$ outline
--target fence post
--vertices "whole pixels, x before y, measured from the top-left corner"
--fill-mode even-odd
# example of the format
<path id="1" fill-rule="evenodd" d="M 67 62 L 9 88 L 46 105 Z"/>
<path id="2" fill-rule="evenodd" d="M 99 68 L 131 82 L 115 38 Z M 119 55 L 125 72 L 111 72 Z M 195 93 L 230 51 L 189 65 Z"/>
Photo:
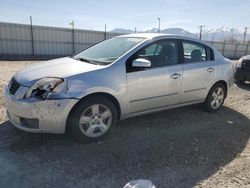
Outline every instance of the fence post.
<path id="1" fill-rule="evenodd" d="M 32 56 L 36 55 L 35 54 L 34 49 L 34 43 L 33 30 L 32 20 L 32 16 L 30 16 L 30 24 L 31 28 L 30 26 L 31 32 L 31 38 L 32 52 Z"/>
<path id="2" fill-rule="evenodd" d="M 72 27 L 72 55 L 74 55 L 75 51 L 75 38 L 74 25 L 74 21 L 73 19 L 70 23 L 70 24 Z"/>
<path id="3" fill-rule="evenodd" d="M 107 37 L 106 27 L 106 23 L 105 25 L 104 38 L 105 41 Z"/>
<path id="4" fill-rule="evenodd" d="M 72 41 L 73 45 L 72 43 L 73 49 L 72 48 L 73 54 L 74 56 L 75 51 L 75 33 L 74 28 L 73 26 L 72 34 L 73 36 L 72 37 Z"/>
<path id="5" fill-rule="evenodd" d="M 246 50 L 246 56 L 248 54 L 249 44 L 250 43 L 247 43 Z"/>
<path id="6" fill-rule="evenodd" d="M 222 53 L 224 57 L 225 48 L 226 40 L 224 40 L 224 42 L 222 52 Z"/>
<path id="7" fill-rule="evenodd" d="M 237 43 L 235 47 L 234 56 L 233 58 L 236 58 L 236 55 L 239 43 Z"/>
<path id="8" fill-rule="evenodd" d="M 213 47 L 214 43 L 214 37 L 215 39 L 214 35 L 212 38 L 212 42 L 211 44 Z"/>

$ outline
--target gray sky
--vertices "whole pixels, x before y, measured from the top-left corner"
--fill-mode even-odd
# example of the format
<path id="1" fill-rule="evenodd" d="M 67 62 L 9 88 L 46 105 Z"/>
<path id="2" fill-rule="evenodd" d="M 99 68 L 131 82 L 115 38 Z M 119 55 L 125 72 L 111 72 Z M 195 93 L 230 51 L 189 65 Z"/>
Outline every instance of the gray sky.
<path id="1" fill-rule="evenodd" d="M 206 29 L 218 28 L 222 26 L 228 26 L 241 29 L 246 26 L 250 26 L 250 0 L 205 0 L 153 0 L 149 1 L 145 0 L 128 0 L 124 1 L 112 0 L 31 0 L 0 0 L 0 21 L 6 22 L 25 23 L 29 23 L 29 16 L 32 15 L 34 24 L 39 25 L 44 25 L 64 27 L 70 27 L 69 22 L 71 20 L 75 20 L 75 27 L 78 28 L 103 30 L 105 22 L 107 25 L 109 30 L 116 28 L 120 28 L 133 29 L 137 26 L 137 30 L 142 30 L 154 27 L 157 27 L 158 22 L 156 18 L 161 17 L 161 28 L 178 27 L 194 32 L 198 31 L 198 25 L 206 24 Z"/>

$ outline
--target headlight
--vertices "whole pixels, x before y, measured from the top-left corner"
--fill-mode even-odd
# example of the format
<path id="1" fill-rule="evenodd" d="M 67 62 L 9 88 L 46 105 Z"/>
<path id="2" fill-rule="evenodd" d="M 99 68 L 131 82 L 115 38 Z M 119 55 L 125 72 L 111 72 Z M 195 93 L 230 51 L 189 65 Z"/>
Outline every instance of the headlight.
<path id="1" fill-rule="evenodd" d="M 47 97 L 53 93 L 57 93 L 61 92 L 63 88 L 62 87 L 64 80 L 60 78 L 44 78 L 39 80 L 28 89 L 25 95 L 25 98 L 38 99 L 43 100 L 47 98 Z"/>
<path id="2" fill-rule="evenodd" d="M 240 69 L 242 66 L 243 59 L 241 57 L 236 65 L 236 68 Z"/>

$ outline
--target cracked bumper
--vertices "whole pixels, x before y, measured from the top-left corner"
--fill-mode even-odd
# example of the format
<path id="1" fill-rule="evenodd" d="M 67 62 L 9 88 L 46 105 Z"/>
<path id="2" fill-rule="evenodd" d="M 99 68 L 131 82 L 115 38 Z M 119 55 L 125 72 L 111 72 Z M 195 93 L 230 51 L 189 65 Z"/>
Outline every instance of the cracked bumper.
<path id="1" fill-rule="evenodd" d="M 26 91 L 27 88 L 22 87 L 17 94 L 13 95 L 9 94 L 8 89 L 6 89 L 5 94 L 7 117 L 12 124 L 19 129 L 27 132 L 40 133 L 54 133 L 59 134 L 65 132 L 66 123 L 67 119 L 69 113 L 72 108 L 78 101 L 77 99 L 65 99 L 49 100 L 37 101 L 35 102 L 28 99 L 19 98 L 21 92 Z"/>

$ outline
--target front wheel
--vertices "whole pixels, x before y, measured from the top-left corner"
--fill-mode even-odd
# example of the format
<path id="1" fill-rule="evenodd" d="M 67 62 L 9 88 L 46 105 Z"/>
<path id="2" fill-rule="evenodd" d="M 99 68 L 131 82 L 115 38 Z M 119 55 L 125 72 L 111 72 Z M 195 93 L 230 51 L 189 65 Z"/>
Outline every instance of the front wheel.
<path id="1" fill-rule="evenodd" d="M 97 141 L 103 138 L 117 122 L 118 116 L 116 107 L 113 103 L 113 102 L 106 98 L 97 96 L 98 97 L 92 97 L 79 103 L 78 105 L 71 115 L 70 119 L 69 120 L 69 125 L 71 132 L 75 138 L 82 142 L 92 142 Z"/>
<path id="2" fill-rule="evenodd" d="M 226 89 L 224 85 L 220 83 L 219 83 L 217 84 L 216 84 L 211 88 L 205 101 L 203 104 L 204 107 L 206 111 L 210 112 L 214 112 L 218 110 L 223 104 L 226 96 Z"/>

